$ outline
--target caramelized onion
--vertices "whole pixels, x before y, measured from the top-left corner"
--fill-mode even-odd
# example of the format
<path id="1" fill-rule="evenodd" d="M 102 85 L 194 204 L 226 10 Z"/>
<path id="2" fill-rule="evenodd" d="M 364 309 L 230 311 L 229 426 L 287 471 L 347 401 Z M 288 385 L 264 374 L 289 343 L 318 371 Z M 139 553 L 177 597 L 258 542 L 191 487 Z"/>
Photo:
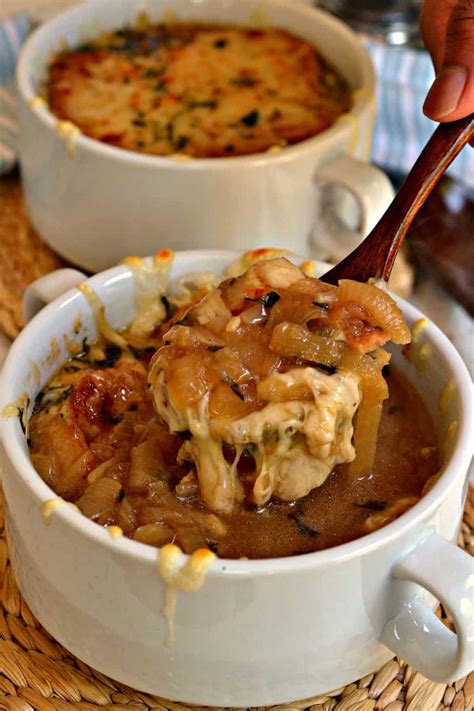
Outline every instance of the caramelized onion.
<path id="1" fill-rule="evenodd" d="M 275 327 L 270 343 L 270 348 L 280 355 L 289 358 L 298 358 L 325 366 L 332 367 L 338 366 L 347 348 L 346 343 L 313 333 L 305 326 L 284 322 Z"/>
<path id="2" fill-rule="evenodd" d="M 411 341 L 410 332 L 404 320 L 402 312 L 396 303 L 387 293 L 372 285 L 350 280 L 339 280 L 338 302 L 353 302 L 367 311 L 370 316 L 370 324 L 383 330 L 386 336 L 386 340 L 390 340 L 397 344 L 405 344 Z"/>
<path id="3" fill-rule="evenodd" d="M 77 500 L 76 504 L 84 515 L 94 520 L 99 518 L 106 519 L 112 515 L 117 504 L 120 491 L 121 491 L 121 483 L 115 480 L 104 477 L 94 482 L 87 487 L 81 497 Z"/>

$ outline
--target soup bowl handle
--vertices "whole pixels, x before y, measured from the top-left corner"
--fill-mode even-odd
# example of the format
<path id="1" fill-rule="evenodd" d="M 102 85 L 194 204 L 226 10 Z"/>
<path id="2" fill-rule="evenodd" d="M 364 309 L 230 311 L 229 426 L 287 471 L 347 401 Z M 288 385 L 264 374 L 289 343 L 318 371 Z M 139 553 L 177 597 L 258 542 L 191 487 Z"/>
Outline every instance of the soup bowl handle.
<path id="1" fill-rule="evenodd" d="M 23 312 L 25 323 L 27 323 L 46 305 L 66 292 L 86 280 L 87 276 L 83 273 L 77 270 L 69 268 L 56 270 L 37 279 L 28 286 L 25 291 L 23 297 Z"/>
<path id="2" fill-rule="evenodd" d="M 395 192 L 392 184 L 387 175 L 380 169 L 366 162 L 348 155 L 341 155 L 327 163 L 317 172 L 316 183 L 321 188 L 336 186 L 348 192 L 356 202 L 358 209 L 358 216 L 350 215 L 352 211 L 349 206 L 345 206 L 343 195 L 339 193 L 336 199 L 337 206 L 333 206 L 337 213 L 347 213 L 340 216 L 343 222 L 356 220 L 356 224 L 350 225 L 350 229 L 357 233 L 355 237 L 359 239 L 365 237 L 377 223 L 393 199 Z M 327 245 L 330 253 L 334 256 L 335 245 Z"/>
<path id="3" fill-rule="evenodd" d="M 392 576 L 397 580 L 404 580 L 416 583 L 430 592 L 440 601 L 453 618 L 457 633 L 452 632 L 441 622 L 428 604 L 419 596 L 404 602 L 398 613 L 386 624 L 380 640 L 395 653 L 425 676 L 434 681 L 448 683 L 471 672 L 474 658 L 474 571 L 472 559 L 468 554 L 437 534 L 432 534 L 393 567 Z"/>

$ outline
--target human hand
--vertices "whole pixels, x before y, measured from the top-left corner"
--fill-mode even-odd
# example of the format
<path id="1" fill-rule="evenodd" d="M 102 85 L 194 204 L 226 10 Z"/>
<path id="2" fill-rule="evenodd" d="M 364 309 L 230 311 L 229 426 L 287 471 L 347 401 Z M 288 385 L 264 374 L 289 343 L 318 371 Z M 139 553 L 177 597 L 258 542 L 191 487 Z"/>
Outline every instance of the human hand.
<path id="1" fill-rule="evenodd" d="M 424 43 L 431 56 L 436 72 L 436 78 L 428 93 L 422 110 L 429 118 L 441 122 L 454 121 L 474 112 L 474 0 L 424 0 L 420 17 L 420 28 Z"/>

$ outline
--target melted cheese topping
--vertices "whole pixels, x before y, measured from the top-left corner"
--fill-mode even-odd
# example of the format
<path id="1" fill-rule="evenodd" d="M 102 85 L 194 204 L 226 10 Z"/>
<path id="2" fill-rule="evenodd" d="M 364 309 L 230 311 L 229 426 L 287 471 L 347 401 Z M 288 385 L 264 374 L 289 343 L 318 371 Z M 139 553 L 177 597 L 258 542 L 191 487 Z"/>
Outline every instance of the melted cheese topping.
<path id="1" fill-rule="evenodd" d="M 262 506 L 273 496 L 282 500 L 293 500 L 302 497 L 324 482 L 336 464 L 353 461 L 355 453 L 352 441 L 353 428 L 352 420 L 360 402 L 359 379 L 355 374 L 344 372 L 329 375 L 316 368 L 296 368 L 286 373 L 273 375 L 268 378 L 283 389 L 301 385 L 306 386 L 312 394 L 312 401 L 273 402 L 241 419 L 230 421 L 209 418 L 207 397 L 202 398 L 195 408 L 180 410 L 174 406 L 166 387 L 164 372 L 159 373 L 152 387 L 156 410 L 173 431 L 189 430 L 193 436 L 184 446 L 181 455 L 194 461 L 198 475 L 201 494 L 209 507 L 217 511 L 230 512 L 235 501 L 242 498 L 242 489 L 237 476 L 237 464 L 244 447 L 251 445 L 255 450 L 257 476 L 253 490 L 254 504 Z M 227 463 L 222 448 L 224 442 L 236 446 L 236 456 L 233 462 Z"/>
<path id="2" fill-rule="evenodd" d="M 157 324 L 165 320 L 166 316 L 166 307 L 159 297 L 165 292 L 174 258 L 173 250 L 165 249 L 155 254 L 151 260 L 134 257 L 127 258 L 122 262 L 132 270 L 134 283 L 136 315 L 128 331 L 128 336 L 133 340 L 149 336 L 154 330 Z"/>
<path id="3" fill-rule="evenodd" d="M 63 120 L 58 128 L 68 140 L 80 129 L 89 136 L 121 148 L 164 156 L 218 157 L 250 154 L 301 141 L 326 129 L 350 107 L 350 91 L 342 77 L 321 59 L 311 44 L 283 30 L 243 28 L 226 26 L 175 23 L 154 26 L 144 25 L 100 37 L 81 48 L 61 54 L 52 63 L 47 95 L 52 111 Z"/>
<path id="4" fill-rule="evenodd" d="M 28 104 L 31 108 L 40 107 L 44 107 L 48 106 L 44 98 L 40 96 L 36 96 L 29 100 Z"/>
<path id="5" fill-rule="evenodd" d="M 66 120 L 59 120 L 56 125 L 56 131 L 59 136 L 64 139 L 67 151 L 70 157 L 74 157 L 76 155 L 77 139 L 81 132 L 77 126 L 70 121 Z"/>
<path id="6" fill-rule="evenodd" d="M 411 342 L 405 351 L 408 358 L 419 372 L 425 372 L 427 368 L 429 360 L 432 354 L 432 347 L 430 343 L 421 341 L 422 334 L 428 325 L 428 320 L 425 318 L 421 318 L 414 322 L 410 330 L 411 336 Z"/>
<path id="7" fill-rule="evenodd" d="M 263 248 L 248 251 L 236 259 L 225 271 L 226 276 L 236 278 L 243 274 L 254 264 L 258 262 L 291 255 L 290 251 L 285 249 Z"/>
<path id="8" fill-rule="evenodd" d="M 96 323 L 97 330 L 101 336 L 111 343 L 121 348 L 127 348 L 127 341 L 110 326 L 105 316 L 105 307 L 96 293 L 87 283 L 82 283 L 77 286 L 88 302 L 93 312 Z"/>
<path id="9" fill-rule="evenodd" d="M 15 400 L 4 407 L 2 411 L 2 417 L 6 419 L 14 417 L 18 417 L 23 430 L 27 435 L 29 425 L 28 418 L 28 408 L 30 400 L 28 395 L 24 393 Z"/>
<path id="10" fill-rule="evenodd" d="M 39 385 L 41 380 L 41 374 L 37 364 L 32 360 L 28 358 L 28 362 L 30 366 L 30 369 L 36 384 Z"/>
<path id="11" fill-rule="evenodd" d="M 427 328 L 428 324 L 428 320 L 424 317 L 415 321 L 410 329 L 411 331 L 412 342 L 416 342 L 419 338 L 422 332 Z"/>
<path id="12" fill-rule="evenodd" d="M 178 278 L 170 284 L 168 293 L 173 304 L 179 307 L 188 305 L 192 301 L 194 297 L 200 290 L 209 291 L 217 286 L 219 280 L 216 274 L 207 272 L 205 273 L 189 273 Z"/>
<path id="13" fill-rule="evenodd" d="M 292 253 L 288 250 L 284 249 L 262 248 L 249 251 L 244 254 L 233 262 L 225 271 L 226 276 L 231 277 L 238 277 L 248 270 L 255 263 L 279 257 L 289 257 Z M 315 266 L 313 260 L 305 260 L 300 264 L 299 268 L 304 275 L 311 277 L 315 277 Z"/>
<path id="14" fill-rule="evenodd" d="M 83 294 L 93 312 L 98 333 L 107 341 L 126 351 L 130 343 L 137 346 L 145 344 L 158 325 L 166 319 L 167 311 L 165 303 L 160 297 L 165 293 L 168 283 L 170 271 L 174 260 L 174 251 L 167 249 L 163 249 L 154 255 L 151 261 L 145 258 L 131 257 L 125 259 L 121 262 L 132 270 L 136 313 L 134 318 L 127 328 L 125 337 L 112 328 L 105 315 L 105 307 L 100 298 L 88 283 L 82 283 L 77 287 Z"/>
<path id="15" fill-rule="evenodd" d="M 426 341 L 425 343 L 421 344 L 416 354 L 414 363 L 419 372 L 424 372 L 427 370 L 428 364 L 432 354 L 433 350 L 432 345 Z"/>
<path id="16" fill-rule="evenodd" d="M 42 506 L 42 515 L 44 523 L 48 524 L 54 511 L 60 506 L 66 503 L 63 499 L 59 498 L 55 498 L 57 499 L 52 499 L 44 502 Z"/>
<path id="17" fill-rule="evenodd" d="M 160 549 L 158 556 L 158 570 L 165 583 L 185 591 L 194 592 L 200 589 L 204 582 L 206 574 L 209 568 L 216 559 L 216 555 L 208 549 L 203 548 L 196 551 L 191 555 L 187 557 L 183 566 L 183 559 L 184 555 L 180 548 L 173 544 L 167 544 Z"/>
<path id="18" fill-rule="evenodd" d="M 442 444 L 442 448 L 445 454 L 448 455 L 450 451 L 452 444 L 453 438 L 456 433 L 458 429 L 458 421 L 454 419 L 449 425 L 447 429 L 445 438 Z"/>
<path id="19" fill-rule="evenodd" d="M 355 154 L 359 142 L 360 126 L 360 119 L 356 114 L 352 113 L 345 113 L 340 115 L 337 119 L 337 123 L 343 122 L 347 123 L 350 127 L 350 132 L 349 141 L 347 147 L 348 152 L 350 155 Z"/>
<path id="20" fill-rule="evenodd" d="M 55 510 L 64 505 L 78 512 L 79 512 L 78 506 L 72 502 L 67 501 L 61 498 L 55 498 L 43 502 L 42 507 L 42 514 L 43 520 L 45 524 L 49 524 L 51 517 Z"/>
<path id="21" fill-rule="evenodd" d="M 444 418 L 447 414 L 452 400 L 457 388 L 455 379 L 453 378 L 448 381 L 446 386 L 442 390 L 439 399 L 439 409 L 440 413 Z"/>
<path id="22" fill-rule="evenodd" d="M 2 415 L 5 419 L 13 417 L 17 417 L 21 415 L 29 403 L 29 396 L 25 393 L 16 399 L 16 400 L 9 403 L 3 408 Z"/>
<path id="23" fill-rule="evenodd" d="M 119 526 L 115 525 L 111 525 L 107 527 L 107 529 L 112 539 L 117 539 L 123 536 L 123 531 Z"/>
<path id="24" fill-rule="evenodd" d="M 165 647 L 171 647 L 175 640 L 174 620 L 175 618 L 177 595 L 177 589 L 173 585 L 167 584 L 165 586 L 165 603 L 163 607 L 163 614 L 167 623 L 167 633 L 164 641 Z"/>

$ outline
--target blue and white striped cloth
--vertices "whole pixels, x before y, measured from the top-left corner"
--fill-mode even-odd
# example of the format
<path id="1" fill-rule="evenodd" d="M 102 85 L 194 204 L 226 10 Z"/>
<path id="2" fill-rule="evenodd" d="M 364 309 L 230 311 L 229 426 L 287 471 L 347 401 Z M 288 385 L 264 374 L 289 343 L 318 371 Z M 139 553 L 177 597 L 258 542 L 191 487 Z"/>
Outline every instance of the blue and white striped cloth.
<path id="1" fill-rule="evenodd" d="M 10 171 L 16 163 L 18 130 L 16 100 L 13 88 L 13 81 L 17 56 L 33 24 L 30 15 L 22 14 L 10 18 L 0 23 L 0 175 Z"/>
<path id="2" fill-rule="evenodd" d="M 390 47 L 373 39 L 366 38 L 365 43 L 374 63 L 378 77 L 378 113 L 375 127 L 372 151 L 372 161 L 388 170 L 406 174 L 435 128 L 435 124 L 422 114 L 423 101 L 434 77 L 431 61 L 426 52 L 403 47 Z M 14 16 L 0 24 L 0 175 L 9 171 L 15 165 L 18 130 L 16 118 L 16 102 L 12 86 L 17 55 L 34 22 L 29 14 Z M 450 173 L 474 189 L 474 150 L 466 147 L 450 169 Z"/>
<path id="3" fill-rule="evenodd" d="M 365 44 L 373 61 L 378 79 L 377 94 L 377 115 L 372 148 L 372 160 L 386 169 L 404 174 L 408 172 L 437 125 L 423 114 L 422 108 L 425 98 L 434 79 L 434 71 L 430 57 L 426 51 L 403 47 L 388 46 L 381 41 L 365 38 Z M 474 189 L 474 150 L 466 146 L 451 167 L 449 173 Z"/>

